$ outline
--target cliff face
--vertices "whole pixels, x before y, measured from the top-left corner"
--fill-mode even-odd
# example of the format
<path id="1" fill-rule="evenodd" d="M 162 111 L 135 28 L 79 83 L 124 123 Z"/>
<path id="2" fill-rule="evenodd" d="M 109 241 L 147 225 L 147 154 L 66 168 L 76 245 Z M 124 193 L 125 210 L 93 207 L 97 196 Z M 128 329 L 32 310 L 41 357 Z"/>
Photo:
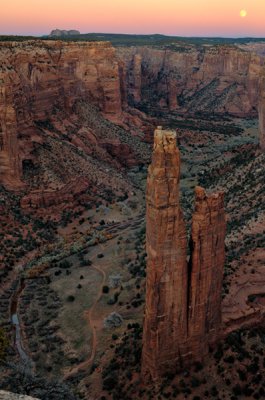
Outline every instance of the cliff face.
<path id="1" fill-rule="evenodd" d="M 259 75 L 263 61 L 259 56 L 231 47 L 220 46 L 200 49 L 185 48 L 181 51 L 162 50 L 144 47 L 118 48 L 118 56 L 124 63 L 126 71 L 128 101 L 133 105 L 143 105 L 151 108 L 195 112 L 201 112 L 230 113 L 238 116 L 257 115 Z"/>
<path id="2" fill-rule="evenodd" d="M 73 124 L 77 128 L 76 132 L 83 127 L 75 113 L 76 103 L 82 101 L 86 104 L 96 106 L 110 120 L 130 126 L 136 132 L 142 129 L 144 124 L 150 129 L 151 121 L 136 110 L 130 110 L 130 114 L 122 113 L 128 105 L 135 106 L 141 105 L 150 109 L 162 109 L 183 112 L 208 112 L 231 113 L 239 116 L 256 115 L 258 106 L 259 78 L 262 66 L 262 59 L 258 56 L 239 49 L 219 46 L 199 49 L 185 47 L 183 52 L 157 49 L 144 47 L 114 49 L 108 42 L 77 42 L 41 41 L 5 42 L 0 43 L 0 183 L 11 189 L 23 188 L 22 178 L 23 172 L 22 163 L 34 160 L 33 152 L 40 143 L 46 143 L 45 131 L 52 119 L 60 133 L 73 135 Z M 107 152 L 114 162 L 132 165 L 137 163 L 131 149 L 126 144 L 122 146 L 120 142 L 111 139 L 94 149 Z M 263 96 L 259 102 L 261 143 L 263 139 L 264 123 Z M 69 117 L 74 116 L 69 123 Z"/>
<path id="3" fill-rule="evenodd" d="M 259 129 L 260 141 L 259 139 L 260 144 L 260 148 L 264 151 L 265 151 L 265 74 L 264 72 L 262 77 L 261 78 L 260 85 L 260 89 L 259 108 Z"/>
<path id="4" fill-rule="evenodd" d="M 21 200 L 21 209 L 29 209 L 33 208 L 35 209 L 44 207 L 44 208 L 63 203 L 67 203 L 68 205 L 87 190 L 89 186 L 89 182 L 85 177 L 81 177 L 76 180 L 71 181 L 66 185 L 59 190 L 49 191 L 50 190 L 32 192 L 28 195 L 24 196 Z"/>
<path id="5" fill-rule="evenodd" d="M 217 340 L 220 333 L 221 323 L 221 296 L 224 262 L 225 219 L 223 194 L 214 194 L 208 197 L 202 188 L 196 187 L 196 204 L 192 222 L 191 251 L 189 266 L 187 264 L 186 237 L 186 231 L 179 203 L 179 186 L 180 164 L 179 152 L 176 146 L 176 136 L 175 132 L 156 129 L 155 134 L 152 162 L 148 174 L 146 200 L 147 204 L 146 217 L 146 235 L 147 267 L 146 302 L 143 336 L 142 371 L 143 379 L 156 381 L 168 372 L 175 373 L 179 368 L 196 361 L 201 361 L 208 351 L 209 344 Z"/>
<path id="6" fill-rule="evenodd" d="M 26 158 L 25 151 L 30 150 L 38 131 L 34 122 L 39 121 L 45 122 L 58 108 L 71 113 L 76 100 L 83 99 L 97 105 L 103 113 L 119 115 L 121 107 L 119 67 L 113 47 L 108 43 L 70 43 L 50 41 L 31 41 L 19 43 L 0 43 L 0 181 L 10 187 L 21 186 L 22 159 Z M 27 150 L 23 143 L 23 140 L 27 142 Z"/>
<path id="7" fill-rule="evenodd" d="M 187 281 L 186 242 L 186 232 L 183 218 L 179 203 L 180 157 L 176 144 L 176 132 L 157 130 L 155 132 L 154 147 L 152 162 L 148 174 L 146 200 L 147 204 L 146 221 L 147 252 L 148 256 L 146 292 L 146 304 L 144 324 L 143 353 L 142 373 L 145 379 L 156 380 L 159 376 L 167 371 L 177 370 L 179 355 L 184 353 L 185 342 L 187 334 L 187 311 L 186 307 Z"/>
<path id="8" fill-rule="evenodd" d="M 207 196 L 204 189 L 200 187 L 196 187 L 195 192 L 195 211 L 192 218 L 191 245 L 191 255 L 189 269 L 189 300 L 188 327 L 189 345 L 193 359 L 198 357 L 200 360 L 208 351 L 208 344 L 215 341 L 220 333 L 221 325 L 221 298 L 224 265 L 225 259 L 225 237 L 226 225 L 224 207 L 224 197 L 223 193 L 214 194 Z"/>

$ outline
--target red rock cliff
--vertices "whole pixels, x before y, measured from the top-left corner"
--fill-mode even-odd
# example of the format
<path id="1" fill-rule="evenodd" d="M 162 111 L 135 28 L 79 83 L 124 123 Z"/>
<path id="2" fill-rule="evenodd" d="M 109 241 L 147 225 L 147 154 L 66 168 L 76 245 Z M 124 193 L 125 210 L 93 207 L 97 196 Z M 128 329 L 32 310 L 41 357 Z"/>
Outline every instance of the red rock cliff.
<path id="1" fill-rule="evenodd" d="M 180 160 L 179 151 L 176 146 L 176 136 L 175 132 L 156 129 L 155 133 L 153 157 L 148 173 L 146 199 L 147 206 L 146 215 L 146 240 L 147 264 L 146 301 L 143 335 L 142 376 L 145 381 L 151 380 L 156 381 L 168 372 L 175 373 L 178 369 L 195 361 L 202 360 L 209 350 L 209 345 L 217 340 L 221 329 L 221 296 L 224 262 L 225 217 L 224 208 L 224 197 L 222 193 L 207 196 L 203 188 L 197 187 L 195 191 L 196 197 L 195 212 L 193 216 L 191 240 L 191 254 L 189 266 L 187 266 L 186 235 L 185 225 L 179 203 L 179 190 Z"/>
<path id="2" fill-rule="evenodd" d="M 148 258 L 147 267 L 146 302 L 144 325 L 142 366 L 142 374 L 145 380 L 151 379 L 155 380 L 168 371 L 176 370 L 180 362 L 180 354 L 184 354 L 185 341 L 187 334 L 187 298 L 186 232 L 182 212 L 179 203 L 180 156 L 176 143 L 176 133 L 171 131 L 164 131 L 157 129 L 155 133 L 153 156 L 148 175 L 146 199 L 147 205 L 146 219 L 147 251 Z"/>
<path id="3" fill-rule="evenodd" d="M 120 77 L 119 67 L 114 48 L 108 43 L 87 42 L 83 43 L 52 41 L 30 41 L 26 42 L 0 42 L 0 182 L 11 188 L 19 187 L 21 183 L 22 161 L 27 150 L 23 145 L 19 148 L 18 139 L 29 138 L 28 142 L 32 144 L 33 138 L 37 130 L 34 121 L 46 121 L 57 108 L 62 109 L 70 113 L 77 99 L 83 99 L 97 105 L 106 114 L 119 114 L 121 110 Z"/>
<path id="4" fill-rule="evenodd" d="M 259 56 L 232 46 L 218 46 L 197 48 L 183 45 L 181 49 L 175 51 L 143 47 L 118 48 L 117 52 L 119 57 L 125 65 L 126 73 L 128 99 L 131 105 L 136 105 L 140 103 L 151 108 L 175 110 L 183 112 L 201 112 L 228 113 L 243 117 L 247 115 L 257 115 L 259 77 L 264 60 Z"/>
<path id="5" fill-rule="evenodd" d="M 259 108 L 259 135 L 260 141 L 259 139 L 260 144 L 260 148 L 264 151 L 265 151 L 265 72 L 261 78 L 260 85 L 260 89 Z"/>

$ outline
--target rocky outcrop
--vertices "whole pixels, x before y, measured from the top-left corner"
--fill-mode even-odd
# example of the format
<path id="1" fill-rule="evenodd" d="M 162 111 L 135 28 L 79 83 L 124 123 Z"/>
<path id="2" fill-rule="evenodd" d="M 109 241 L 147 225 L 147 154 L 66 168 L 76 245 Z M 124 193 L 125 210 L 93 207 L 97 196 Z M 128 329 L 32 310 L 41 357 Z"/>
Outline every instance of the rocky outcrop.
<path id="1" fill-rule="evenodd" d="M 259 138 L 260 148 L 263 150 L 261 151 L 265 151 L 265 74 L 264 72 L 262 78 L 261 76 L 260 84 L 260 88 L 259 107 Z"/>
<path id="2" fill-rule="evenodd" d="M 143 336 L 142 369 L 142 376 L 145 381 L 151 380 L 156 381 L 169 372 L 174 373 L 181 367 L 186 366 L 195 361 L 201 361 L 209 350 L 209 344 L 215 342 L 220 335 L 221 325 L 221 296 L 224 262 L 225 217 L 224 208 L 224 197 L 222 193 L 207 196 L 203 188 L 197 187 L 195 191 L 196 197 L 195 210 L 192 223 L 191 246 L 191 254 L 189 264 L 187 262 L 186 235 L 185 226 L 179 202 L 179 190 L 180 160 L 179 151 L 176 145 L 176 133 L 158 128 L 155 132 L 154 147 L 152 162 L 148 174 L 146 198 L 147 207 L 146 216 L 146 237 L 147 265 L 146 300 Z"/>
<path id="3" fill-rule="evenodd" d="M 189 266 L 189 295 L 188 326 L 189 348 L 193 360 L 201 360 L 208 352 L 209 343 L 214 343 L 220 334 L 222 319 L 221 309 L 223 272 L 225 259 L 225 238 L 226 224 L 224 208 L 224 194 L 222 193 L 207 195 L 204 189 L 200 187 L 195 187 L 195 211 L 192 218 L 192 225 L 190 245 L 191 249 L 191 256 Z"/>
<path id="4" fill-rule="evenodd" d="M 36 398 L 34 398 L 30 396 L 19 394 L 9 392 L 0 390 L 0 400 L 39 400 Z"/>
<path id="5" fill-rule="evenodd" d="M 261 69 L 264 62 L 263 58 L 232 46 L 218 46 L 197 48 L 185 45 L 177 50 L 168 50 L 145 47 L 118 48 L 117 52 L 125 67 L 126 84 L 129 103 L 133 106 L 142 106 L 151 110 L 158 109 L 192 113 L 197 112 L 229 113 L 240 117 L 257 115 L 259 78 Z"/>
<path id="6" fill-rule="evenodd" d="M 114 48 L 107 42 L 80 43 L 53 41 L 27 41 L 22 43 L 12 42 L 0 42 L 0 183 L 4 184 L 9 188 L 21 187 L 22 163 L 23 159 L 28 159 L 30 151 L 38 133 L 37 125 L 46 126 L 50 117 L 59 109 L 70 115 L 77 100 L 83 100 L 94 104 L 106 115 L 114 114 L 118 116 L 121 112 L 121 101 L 119 67 Z"/>
<path id="7" fill-rule="evenodd" d="M 146 249 L 148 257 L 147 268 L 146 295 L 146 302 L 144 324 L 142 362 L 142 375 L 145 380 L 151 379 L 156 380 L 168 371 L 176 370 L 185 352 L 187 333 L 187 289 L 186 232 L 182 213 L 179 202 L 180 156 L 176 143 L 176 133 L 171 131 L 162 131 L 159 127 L 155 132 L 152 162 L 149 168 L 147 183 L 146 200 L 147 209 L 146 214 Z"/>
<path id="8" fill-rule="evenodd" d="M 21 200 L 21 209 L 30 209 L 45 208 L 56 205 L 64 203 L 71 203 L 82 194 L 85 193 L 89 186 L 89 182 L 85 177 L 81 177 L 72 181 L 65 185 L 60 189 L 52 191 L 51 190 L 33 191 L 28 195 L 24 196 Z"/>
<path id="9" fill-rule="evenodd" d="M 57 38 L 73 36 L 79 36 L 80 34 L 81 33 L 77 30 L 65 30 L 55 29 L 53 30 L 52 30 L 49 36 L 52 37 Z"/>

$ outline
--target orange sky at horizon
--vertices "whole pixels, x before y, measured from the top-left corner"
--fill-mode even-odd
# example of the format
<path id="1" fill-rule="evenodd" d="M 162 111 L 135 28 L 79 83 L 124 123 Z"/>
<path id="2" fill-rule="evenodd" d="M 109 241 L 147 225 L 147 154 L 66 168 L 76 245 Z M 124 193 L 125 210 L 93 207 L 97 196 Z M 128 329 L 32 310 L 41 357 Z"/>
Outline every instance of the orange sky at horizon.
<path id="1" fill-rule="evenodd" d="M 248 36 L 265 37 L 265 0 L 0 0 L 1 7 L 0 18 L 0 34 L 29 34 L 41 35 L 49 33 L 53 28 L 66 29 L 77 29 L 84 33 L 92 32 L 117 33 L 159 33 L 180 36 L 230 36 L 237 37 Z M 240 12 L 243 8 L 248 12 L 245 18 L 240 17 Z"/>

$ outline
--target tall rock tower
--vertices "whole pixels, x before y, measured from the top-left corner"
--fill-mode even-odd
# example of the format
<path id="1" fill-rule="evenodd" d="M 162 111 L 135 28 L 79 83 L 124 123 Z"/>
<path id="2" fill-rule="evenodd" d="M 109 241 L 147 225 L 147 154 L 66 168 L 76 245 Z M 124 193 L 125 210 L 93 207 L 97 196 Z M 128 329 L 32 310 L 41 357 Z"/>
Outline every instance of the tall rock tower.
<path id="1" fill-rule="evenodd" d="M 172 131 L 164 131 L 159 126 L 154 135 L 154 149 L 151 163 L 148 174 L 146 198 L 147 207 L 146 216 L 146 237 L 148 261 L 147 266 L 146 301 L 144 328 L 142 366 L 142 374 L 145 380 L 151 379 L 155 381 L 168 371 L 176 370 L 181 362 L 181 355 L 185 353 L 185 342 L 187 335 L 187 291 L 186 232 L 183 218 L 179 203 L 180 157 L 179 151 L 176 145 L 176 133 Z"/>
<path id="2" fill-rule="evenodd" d="M 208 352 L 210 343 L 214 343 L 218 338 L 221 327 L 221 296 L 224 262 L 225 217 L 224 208 L 224 197 L 222 193 L 207 196 L 204 189 L 199 187 L 195 189 L 196 201 L 192 224 L 190 260 L 187 264 L 186 233 L 185 226 L 179 202 L 180 157 L 176 142 L 176 133 L 172 131 L 164 131 L 159 127 L 155 132 L 153 157 L 148 173 L 146 199 L 147 206 L 146 217 L 147 278 L 146 287 L 146 303 L 143 336 L 142 369 L 142 377 L 144 381 L 157 381 L 168 372 L 174 373 L 182 367 L 187 366 L 195 361 L 201 361 Z"/>
<path id="3" fill-rule="evenodd" d="M 191 254 L 189 266 L 189 293 L 188 328 L 189 348 L 192 360 L 201 360 L 208 352 L 209 343 L 215 342 L 220 332 L 222 319 L 221 310 L 223 272 L 225 259 L 225 236 L 226 224 L 224 208 L 224 194 L 222 193 L 207 195 L 204 189 L 200 187 L 195 187 L 195 211 L 192 218 L 192 225 L 190 245 L 191 247 Z"/>

